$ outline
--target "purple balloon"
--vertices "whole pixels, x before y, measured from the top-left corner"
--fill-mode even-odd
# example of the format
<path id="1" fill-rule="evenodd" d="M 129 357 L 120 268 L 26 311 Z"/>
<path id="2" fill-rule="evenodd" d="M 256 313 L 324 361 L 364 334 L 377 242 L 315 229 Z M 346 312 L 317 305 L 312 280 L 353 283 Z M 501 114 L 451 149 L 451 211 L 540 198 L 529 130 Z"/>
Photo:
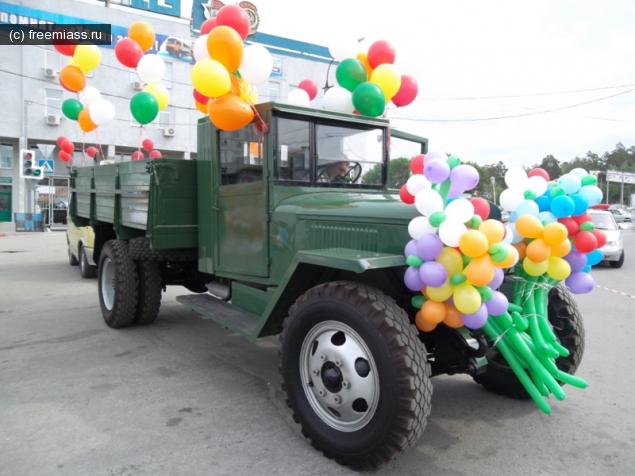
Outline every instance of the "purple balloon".
<path id="1" fill-rule="evenodd" d="M 484 326 L 487 321 L 488 317 L 488 312 L 485 304 L 481 304 L 481 306 L 475 313 L 471 314 L 462 314 L 462 319 L 465 326 L 471 329 L 478 329 Z"/>
<path id="2" fill-rule="evenodd" d="M 450 168 L 448 164 L 445 160 L 438 158 L 433 158 L 433 159 L 425 161 L 424 172 L 425 177 L 432 183 L 440 183 L 444 181 L 449 177 L 450 173 Z"/>
<path id="3" fill-rule="evenodd" d="M 425 261 L 429 261 L 433 260 L 437 258 L 441 252 L 443 248 L 443 243 L 438 235 L 433 233 L 429 233 L 422 236 L 418 241 L 416 247 L 416 254 L 420 257 Z"/>
<path id="4" fill-rule="evenodd" d="M 462 188 L 461 186 L 457 184 L 456 186 L 454 182 L 451 182 L 450 187 L 448 193 L 448 197 L 449 199 L 454 198 L 456 198 L 462 195 L 462 194 L 466 189 Z"/>
<path id="5" fill-rule="evenodd" d="M 571 268 L 571 272 L 573 273 L 581 271 L 587 264 L 587 258 L 585 254 L 573 248 L 563 259 L 568 262 Z"/>
<path id="6" fill-rule="evenodd" d="M 417 247 L 417 240 L 411 240 L 406 244 L 405 251 L 405 257 L 409 256 L 414 255 L 418 256 Z"/>
<path id="7" fill-rule="evenodd" d="M 594 279 L 588 273 L 580 272 L 574 272 L 565 280 L 565 284 L 570 290 L 574 294 L 583 294 L 591 292 L 594 289 L 595 285 Z"/>
<path id="8" fill-rule="evenodd" d="M 432 287 L 438 287 L 444 284 L 447 279 L 447 270 L 442 264 L 435 261 L 426 261 L 419 269 L 419 274 L 422 281 L 425 285 Z"/>
<path id="9" fill-rule="evenodd" d="M 420 291 L 426 286 L 423 282 L 420 277 L 419 271 L 419 267 L 410 266 L 406 271 L 404 277 L 404 282 L 407 288 L 413 291 Z"/>
<path id="10" fill-rule="evenodd" d="M 495 267 L 494 266 L 495 273 L 494 278 L 487 285 L 494 290 L 498 289 L 500 287 L 504 280 L 504 272 L 501 268 Z"/>
<path id="11" fill-rule="evenodd" d="M 478 171 L 470 165 L 466 164 L 461 164 L 450 171 L 450 179 L 453 185 L 455 185 L 463 191 L 472 189 L 478 185 L 479 179 Z"/>
<path id="12" fill-rule="evenodd" d="M 505 295 L 497 291 L 494 291 L 491 299 L 485 303 L 487 310 L 488 314 L 495 316 L 499 316 L 505 313 L 508 309 L 509 302 Z"/>

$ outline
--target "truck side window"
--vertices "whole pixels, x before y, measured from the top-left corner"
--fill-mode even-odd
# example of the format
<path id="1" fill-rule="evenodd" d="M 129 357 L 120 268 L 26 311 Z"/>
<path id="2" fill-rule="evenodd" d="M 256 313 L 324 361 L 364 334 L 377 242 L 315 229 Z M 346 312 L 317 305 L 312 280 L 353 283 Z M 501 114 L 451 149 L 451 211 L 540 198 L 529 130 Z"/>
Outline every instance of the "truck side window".
<path id="1" fill-rule="evenodd" d="M 220 147 L 221 185 L 261 182 L 263 174 L 263 159 L 264 155 L 263 144 L 260 136 L 255 132 L 252 123 L 245 127 L 236 131 L 220 131 Z"/>
<path id="2" fill-rule="evenodd" d="M 310 182 L 310 160 L 309 123 L 306 121 L 283 118 L 279 118 L 277 132 L 277 152 L 276 156 L 277 164 L 277 180 L 301 182 Z"/>

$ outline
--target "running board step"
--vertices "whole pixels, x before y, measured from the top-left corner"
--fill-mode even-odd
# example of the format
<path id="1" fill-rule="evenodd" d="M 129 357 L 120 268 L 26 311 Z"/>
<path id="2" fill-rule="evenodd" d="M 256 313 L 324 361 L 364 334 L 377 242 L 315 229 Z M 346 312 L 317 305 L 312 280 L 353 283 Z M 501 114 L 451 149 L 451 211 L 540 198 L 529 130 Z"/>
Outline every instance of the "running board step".
<path id="1" fill-rule="evenodd" d="M 260 318 L 258 315 L 240 308 L 214 297 L 209 294 L 193 294 L 189 295 L 177 296 L 177 301 L 207 318 L 209 318 L 230 329 L 247 337 L 251 337 L 255 330 L 259 322 Z"/>

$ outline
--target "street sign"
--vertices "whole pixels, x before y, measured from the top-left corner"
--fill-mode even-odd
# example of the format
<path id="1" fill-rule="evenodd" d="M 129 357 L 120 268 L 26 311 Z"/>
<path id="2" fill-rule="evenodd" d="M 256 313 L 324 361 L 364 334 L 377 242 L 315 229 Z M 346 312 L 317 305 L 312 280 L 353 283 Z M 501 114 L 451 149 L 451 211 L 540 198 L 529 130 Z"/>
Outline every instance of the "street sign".
<path id="1" fill-rule="evenodd" d="M 54 160 L 43 159 L 39 159 L 38 162 L 39 166 L 42 167 L 45 175 L 50 175 L 54 174 Z"/>

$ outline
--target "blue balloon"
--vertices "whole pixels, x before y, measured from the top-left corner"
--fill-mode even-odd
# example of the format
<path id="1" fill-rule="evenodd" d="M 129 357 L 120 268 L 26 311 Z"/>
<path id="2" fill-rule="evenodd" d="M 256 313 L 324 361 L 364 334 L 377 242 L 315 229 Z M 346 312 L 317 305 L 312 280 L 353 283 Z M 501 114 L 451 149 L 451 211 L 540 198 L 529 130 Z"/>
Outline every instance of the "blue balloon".
<path id="1" fill-rule="evenodd" d="M 591 207 L 598 204 L 602 202 L 602 191 L 596 186 L 588 185 L 580 188 L 579 193 L 582 197 L 586 198 L 588 202 L 588 206 Z"/>
<path id="2" fill-rule="evenodd" d="M 539 212 L 538 218 L 540 222 L 544 224 L 544 222 L 553 223 L 557 221 L 557 217 L 552 213 L 549 211 L 545 211 L 540 213 Z"/>
<path id="3" fill-rule="evenodd" d="M 587 211 L 589 204 L 587 199 L 583 196 L 578 193 L 575 193 L 568 196 L 574 201 L 575 206 L 571 216 L 578 216 L 583 214 Z"/>
<path id="4" fill-rule="evenodd" d="M 515 212 L 518 217 L 525 215 L 531 215 L 537 217 L 540 211 L 538 206 L 536 202 L 532 200 L 525 200 L 517 205 Z"/>
<path id="5" fill-rule="evenodd" d="M 511 243 L 511 244 L 515 244 L 521 242 L 524 238 L 516 229 L 515 223 L 512 222 L 507 225 L 506 226 L 512 231 L 513 237 Z"/>
<path id="6" fill-rule="evenodd" d="M 592 265 L 588 264 L 580 270 L 582 271 L 580 272 L 589 273 L 591 270 L 591 266 Z"/>
<path id="7" fill-rule="evenodd" d="M 575 202 L 568 196 L 564 195 L 560 195 L 553 198 L 550 207 L 551 212 L 558 218 L 566 217 L 571 216 L 575 208 Z"/>
<path id="8" fill-rule="evenodd" d="M 548 194 L 546 194 L 539 197 L 535 200 L 539 208 L 539 211 L 542 212 L 549 211 L 550 209 L 551 199 Z"/>
<path id="9" fill-rule="evenodd" d="M 514 223 L 517 219 L 518 217 L 518 213 L 517 215 L 516 211 L 511 211 L 509 215 L 509 221 L 510 223 Z"/>
<path id="10" fill-rule="evenodd" d="M 565 190 L 566 194 L 571 194 L 575 193 L 580 189 L 581 185 L 581 180 L 578 176 L 571 174 L 566 174 L 558 179 L 558 186 L 562 187 Z"/>
<path id="11" fill-rule="evenodd" d="M 587 265 L 588 265 L 592 266 L 598 264 L 601 260 L 602 262 L 603 255 L 601 251 L 602 250 L 597 249 L 587 254 Z"/>

